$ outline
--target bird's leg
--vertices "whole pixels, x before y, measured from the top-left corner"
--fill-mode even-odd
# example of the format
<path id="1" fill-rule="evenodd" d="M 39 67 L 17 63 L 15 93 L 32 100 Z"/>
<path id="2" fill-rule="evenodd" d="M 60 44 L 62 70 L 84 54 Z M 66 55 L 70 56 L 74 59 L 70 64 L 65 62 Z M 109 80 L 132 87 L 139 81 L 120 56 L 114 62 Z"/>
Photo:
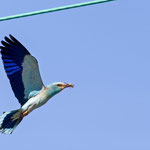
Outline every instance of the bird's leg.
<path id="1" fill-rule="evenodd" d="M 29 114 L 29 110 L 27 109 L 26 111 L 21 114 L 21 116 L 22 118 L 28 115 Z"/>
<path id="2" fill-rule="evenodd" d="M 24 111 L 21 115 L 22 118 L 28 115 L 33 109 L 36 104 L 32 104 L 27 108 L 28 109 Z"/>

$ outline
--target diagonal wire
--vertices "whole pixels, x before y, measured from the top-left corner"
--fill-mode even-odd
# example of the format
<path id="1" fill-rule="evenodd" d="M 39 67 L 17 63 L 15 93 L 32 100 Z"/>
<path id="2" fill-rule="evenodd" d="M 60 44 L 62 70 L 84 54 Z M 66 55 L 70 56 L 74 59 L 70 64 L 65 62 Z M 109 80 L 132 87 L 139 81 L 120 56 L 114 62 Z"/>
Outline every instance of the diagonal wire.
<path id="1" fill-rule="evenodd" d="M 80 7 L 91 5 L 102 3 L 111 1 L 115 1 L 113 0 L 94 0 L 96 1 L 92 1 L 81 3 L 71 5 L 65 6 L 54 8 L 42 10 L 32 12 L 19 14 L 18 15 L 14 15 L 0 18 L 0 21 L 10 20 L 13 19 L 25 17 L 36 15 L 47 13 L 58 11 L 69 9 Z"/>

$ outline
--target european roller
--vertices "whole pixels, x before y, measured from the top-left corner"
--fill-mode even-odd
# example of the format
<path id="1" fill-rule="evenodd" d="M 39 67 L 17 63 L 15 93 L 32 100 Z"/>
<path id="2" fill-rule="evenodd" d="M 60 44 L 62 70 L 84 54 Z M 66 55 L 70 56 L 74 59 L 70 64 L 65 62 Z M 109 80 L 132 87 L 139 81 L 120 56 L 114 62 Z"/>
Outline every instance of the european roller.
<path id="1" fill-rule="evenodd" d="M 22 119 L 35 109 L 43 105 L 52 97 L 63 90 L 64 89 L 68 87 L 73 87 L 73 84 L 69 83 L 57 82 L 51 84 L 47 86 L 44 85 L 41 78 L 39 70 L 38 63 L 35 57 L 33 57 L 25 47 L 15 38 L 11 35 L 8 35 L 11 37 L 5 37 L 5 41 L 1 41 L 1 42 L 3 46 L 0 46 L 1 52 L 4 68 L 11 85 L 13 91 L 16 97 L 21 105 L 20 109 L 15 110 L 7 112 L 4 112 L 2 116 L 0 118 L 0 131 L 5 134 L 11 134 L 18 125 L 22 120 Z"/>

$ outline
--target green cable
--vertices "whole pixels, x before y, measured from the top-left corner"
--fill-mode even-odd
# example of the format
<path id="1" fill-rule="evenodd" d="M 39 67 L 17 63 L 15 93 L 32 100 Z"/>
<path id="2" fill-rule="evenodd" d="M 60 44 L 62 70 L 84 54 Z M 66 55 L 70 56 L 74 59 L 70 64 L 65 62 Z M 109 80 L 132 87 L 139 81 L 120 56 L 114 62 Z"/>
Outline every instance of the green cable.
<path id="1" fill-rule="evenodd" d="M 42 10 L 32 12 L 19 14 L 18 15 L 14 15 L 0 18 L 0 21 L 3 21 L 12 19 L 25 17 L 30 16 L 41 14 L 46 13 L 58 11 L 62 10 L 75 8 L 80 7 L 91 5 L 101 3 L 112 1 L 115 1 L 113 0 L 94 0 L 96 1 L 92 1 L 81 3 L 71 5 L 65 6 L 54 8 Z"/>

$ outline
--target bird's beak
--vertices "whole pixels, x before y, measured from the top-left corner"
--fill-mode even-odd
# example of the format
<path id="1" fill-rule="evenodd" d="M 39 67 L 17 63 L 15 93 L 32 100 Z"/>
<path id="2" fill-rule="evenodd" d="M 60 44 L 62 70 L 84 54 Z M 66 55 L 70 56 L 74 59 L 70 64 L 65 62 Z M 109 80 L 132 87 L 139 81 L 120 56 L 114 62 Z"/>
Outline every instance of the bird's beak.
<path id="1" fill-rule="evenodd" d="M 71 87 L 73 88 L 75 86 L 71 83 L 65 83 L 64 88 Z"/>

